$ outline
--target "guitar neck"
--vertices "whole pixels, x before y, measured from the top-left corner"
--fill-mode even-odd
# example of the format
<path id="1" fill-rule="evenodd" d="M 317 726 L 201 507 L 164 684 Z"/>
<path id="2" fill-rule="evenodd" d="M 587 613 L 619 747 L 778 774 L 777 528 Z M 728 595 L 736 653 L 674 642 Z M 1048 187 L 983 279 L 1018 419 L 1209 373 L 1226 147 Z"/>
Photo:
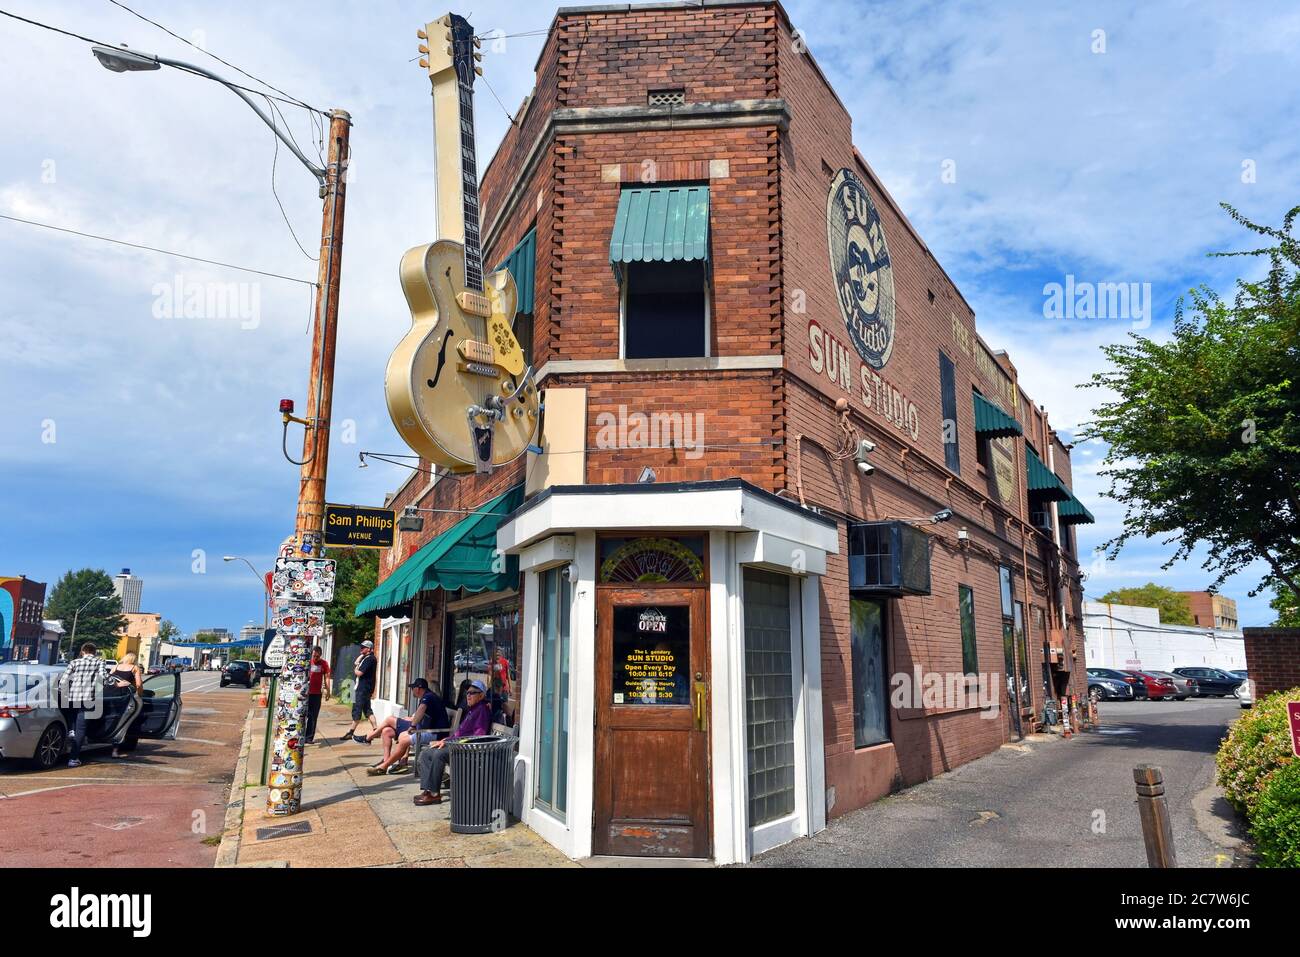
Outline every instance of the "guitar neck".
<path id="1" fill-rule="evenodd" d="M 464 229 L 465 275 L 467 288 L 476 291 L 483 291 L 483 271 L 480 234 L 480 217 L 477 178 L 476 150 L 474 132 L 473 93 L 471 85 L 463 79 L 458 79 L 459 121 L 461 177 L 461 193 Z"/>

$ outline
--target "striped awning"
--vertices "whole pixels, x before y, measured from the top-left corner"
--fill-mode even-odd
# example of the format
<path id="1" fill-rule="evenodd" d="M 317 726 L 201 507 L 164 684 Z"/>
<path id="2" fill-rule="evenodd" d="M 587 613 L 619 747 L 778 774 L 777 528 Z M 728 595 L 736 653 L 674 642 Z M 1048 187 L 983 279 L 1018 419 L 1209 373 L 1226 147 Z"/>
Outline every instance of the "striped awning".
<path id="1" fill-rule="evenodd" d="M 515 282 L 518 294 L 517 314 L 532 315 L 534 310 L 535 265 L 536 251 L 536 232 L 533 228 L 495 268 L 494 272 L 504 268 L 509 270 Z"/>
<path id="2" fill-rule="evenodd" d="M 521 484 L 474 509 L 472 514 L 434 538 L 408 558 L 356 606 L 355 615 L 384 614 L 409 602 L 421 592 L 442 588 L 452 591 L 463 588 L 468 592 L 495 591 L 518 586 L 518 558 L 508 555 L 501 571 L 495 570 L 497 529 L 523 501 L 525 487 Z"/>
<path id="3" fill-rule="evenodd" d="M 1067 500 L 1059 503 L 1057 507 L 1057 516 L 1060 524 L 1091 524 L 1096 521 L 1093 516 L 1071 492 Z"/>
<path id="4" fill-rule="evenodd" d="M 978 393 L 972 393 L 974 402 L 975 428 L 976 433 L 989 438 L 1018 436 L 1024 433 L 1018 421 L 997 405 Z"/>
<path id="5" fill-rule="evenodd" d="M 1033 450 L 1026 445 L 1026 469 L 1028 494 L 1032 498 L 1053 501 L 1067 501 L 1072 495 L 1062 482 L 1042 461 Z"/>
<path id="6" fill-rule="evenodd" d="M 634 262 L 709 261 L 709 188 L 705 186 L 626 188 L 621 193 L 610 244 L 610 260 L 617 274 L 622 264 Z"/>

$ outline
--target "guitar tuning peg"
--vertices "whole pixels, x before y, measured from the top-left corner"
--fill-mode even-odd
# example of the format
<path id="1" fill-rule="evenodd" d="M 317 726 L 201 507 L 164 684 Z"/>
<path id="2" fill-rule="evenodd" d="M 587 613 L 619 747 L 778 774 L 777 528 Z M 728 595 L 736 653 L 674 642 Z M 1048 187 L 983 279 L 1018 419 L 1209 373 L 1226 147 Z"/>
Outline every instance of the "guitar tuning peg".
<path id="1" fill-rule="evenodd" d="M 417 37 L 422 40 L 427 39 L 427 32 L 423 29 L 417 29 Z"/>
<path id="2" fill-rule="evenodd" d="M 420 67 L 427 69 L 429 68 L 429 60 L 425 57 L 421 57 L 418 62 Z"/>
<path id="3" fill-rule="evenodd" d="M 474 69 L 475 74 L 481 76 L 483 75 L 483 69 L 479 66 L 475 66 Z"/>
<path id="4" fill-rule="evenodd" d="M 418 48 L 418 52 L 422 54 L 429 54 L 429 49 L 426 44 L 420 44 Z"/>
<path id="5" fill-rule="evenodd" d="M 477 36 L 473 36 L 473 44 L 475 48 L 481 48 L 481 38 Z"/>
<path id="6" fill-rule="evenodd" d="M 473 52 L 473 58 L 477 61 L 481 61 L 483 57 L 481 53 L 477 52 Z"/>

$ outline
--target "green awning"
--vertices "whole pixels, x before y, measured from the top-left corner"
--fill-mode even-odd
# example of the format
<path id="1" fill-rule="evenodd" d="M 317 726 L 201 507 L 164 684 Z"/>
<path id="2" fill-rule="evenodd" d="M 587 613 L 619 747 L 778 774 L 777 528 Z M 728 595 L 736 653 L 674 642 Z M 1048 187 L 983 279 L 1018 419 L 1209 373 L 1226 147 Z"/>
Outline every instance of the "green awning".
<path id="1" fill-rule="evenodd" d="M 678 187 L 624 188 L 621 193 L 610 245 L 610 260 L 617 274 L 621 264 L 635 262 L 681 261 L 709 261 L 709 188 L 705 186 Z"/>
<path id="2" fill-rule="evenodd" d="M 517 314 L 532 315 L 534 310 L 535 260 L 536 233 L 534 229 L 529 231 L 516 247 L 495 267 L 495 271 L 505 268 L 509 270 L 515 282 L 518 293 Z"/>
<path id="3" fill-rule="evenodd" d="M 1030 497 L 1047 500 L 1064 501 L 1070 498 L 1070 492 L 1059 479 L 1042 461 L 1032 449 L 1026 446 L 1027 489 Z"/>
<path id="4" fill-rule="evenodd" d="M 972 393 L 974 402 L 975 430 L 977 434 L 991 438 L 1018 436 L 1024 432 L 1018 421 L 995 404 L 978 393 Z"/>
<path id="5" fill-rule="evenodd" d="M 1057 507 L 1057 516 L 1060 524 L 1093 524 L 1095 520 L 1093 516 L 1072 493 L 1066 501 L 1060 502 Z"/>
<path id="6" fill-rule="evenodd" d="M 473 513 L 439 535 L 414 553 L 357 605 L 355 615 L 382 614 L 407 603 L 421 592 L 443 588 L 450 590 L 464 589 L 469 592 L 504 589 L 518 585 L 518 559 L 507 555 L 502 571 L 493 571 L 496 554 L 496 533 L 499 526 L 524 500 L 524 487 L 519 485 L 475 509 Z"/>

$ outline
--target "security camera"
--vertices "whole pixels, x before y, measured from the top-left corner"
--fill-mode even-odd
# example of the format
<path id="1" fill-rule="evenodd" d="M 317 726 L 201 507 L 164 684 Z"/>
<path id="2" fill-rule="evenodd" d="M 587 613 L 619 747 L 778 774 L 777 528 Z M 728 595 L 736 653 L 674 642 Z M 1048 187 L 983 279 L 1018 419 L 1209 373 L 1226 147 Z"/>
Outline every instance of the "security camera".
<path id="1" fill-rule="evenodd" d="M 931 518 L 931 521 L 936 524 L 950 520 L 953 516 L 953 511 L 949 508 L 944 508 L 935 513 Z"/>
<path id="2" fill-rule="evenodd" d="M 861 474 L 868 475 L 874 472 L 874 467 L 868 462 L 868 456 L 876 447 L 875 443 L 868 439 L 859 439 L 856 450 L 854 454 L 854 458 L 857 468 Z"/>
<path id="3" fill-rule="evenodd" d="M 863 461 L 857 461 L 856 466 L 860 473 L 864 475 L 870 475 L 875 471 L 874 467 L 869 462 Z"/>

